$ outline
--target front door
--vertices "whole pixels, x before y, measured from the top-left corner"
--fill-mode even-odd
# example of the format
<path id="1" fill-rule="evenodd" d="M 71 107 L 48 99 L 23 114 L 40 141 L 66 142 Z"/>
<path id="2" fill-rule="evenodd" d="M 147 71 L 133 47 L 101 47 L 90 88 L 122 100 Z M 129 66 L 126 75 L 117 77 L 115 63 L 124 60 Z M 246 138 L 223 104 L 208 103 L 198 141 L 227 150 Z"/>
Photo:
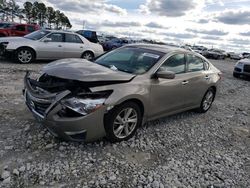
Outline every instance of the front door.
<path id="1" fill-rule="evenodd" d="M 164 79 L 160 78 L 156 79 L 152 79 L 151 84 L 150 107 L 151 114 L 149 114 L 149 116 L 154 117 L 156 117 L 173 112 L 183 108 L 187 107 L 186 101 L 189 96 L 189 93 L 187 93 L 188 89 L 185 81 L 186 71 L 186 67 L 185 54 L 175 54 L 167 59 L 162 65 L 159 69 L 160 70 L 165 70 L 174 72 L 177 76 L 173 79 Z"/>
<path id="2" fill-rule="evenodd" d="M 62 33 L 51 33 L 44 39 L 40 41 L 37 42 L 39 43 L 37 46 L 37 58 L 40 59 L 59 59 L 64 58 L 64 34 Z M 46 40 L 47 37 L 50 40 Z"/>

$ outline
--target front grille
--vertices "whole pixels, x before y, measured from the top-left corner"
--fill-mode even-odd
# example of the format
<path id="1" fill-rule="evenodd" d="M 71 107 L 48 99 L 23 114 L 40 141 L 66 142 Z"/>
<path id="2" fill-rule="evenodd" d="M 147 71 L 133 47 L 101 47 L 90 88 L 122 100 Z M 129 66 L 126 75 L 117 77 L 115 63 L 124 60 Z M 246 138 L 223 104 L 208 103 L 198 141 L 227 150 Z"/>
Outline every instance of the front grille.
<path id="1" fill-rule="evenodd" d="M 46 111 L 49 107 L 51 104 L 51 102 L 46 100 L 41 101 L 43 100 L 38 101 L 40 100 L 38 99 L 36 99 L 28 93 L 26 95 L 26 102 L 29 108 L 34 110 L 41 115 L 44 116 Z"/>
<path id="2" fill-rule="evenodd" d="M 244 72 L 246 72 L 250 73 L 250 65 L 244 65 Z"/>
<path id="3" fill-rule="evenodd" d="M 239 68 L 235 68 L 235 71 L 240 72 L 241 72 L 241 69 Z"/>

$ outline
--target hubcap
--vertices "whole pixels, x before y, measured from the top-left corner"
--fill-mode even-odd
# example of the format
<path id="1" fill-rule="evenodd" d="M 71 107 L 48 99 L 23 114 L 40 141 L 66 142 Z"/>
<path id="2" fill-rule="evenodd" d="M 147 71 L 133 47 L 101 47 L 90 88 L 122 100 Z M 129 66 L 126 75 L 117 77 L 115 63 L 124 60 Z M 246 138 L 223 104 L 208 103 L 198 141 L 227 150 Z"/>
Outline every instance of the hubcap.
<path id="1" fill-rule="evenodd" d="M 88 60 L 92 60 L 93 57 L 92 56 L 90 53 L 85 53 L 87 54 L 84 54 L 83 58 Z"/>
<path id="2" fill-rule="evenodd" d="M 126 108 L 118 114 L 114 122 L 113 127 L 113 131 L 116 137 L 122 139 L 128 137 L 134 130 L 137 124 L 138 120 L 138 116 L 136 111 L 132 108 Z"/>
<path id="3" fill-rule="evenodd" d="M 208 91 L 204 99 L 203 104 L 203 108 L 204 110 L 208 110 L 211 106 L 213 101 L 214 93 L 212 91 Z"/>
<path id="4" fill-rule="evenodd" d="M 29 63 L 31 61 L 32 57 L 32 55 L 30 51 L 26 50 L 21 50 L 18 54 L 18 60 L 19 58 L 20 62 L 25 63 Z"/>

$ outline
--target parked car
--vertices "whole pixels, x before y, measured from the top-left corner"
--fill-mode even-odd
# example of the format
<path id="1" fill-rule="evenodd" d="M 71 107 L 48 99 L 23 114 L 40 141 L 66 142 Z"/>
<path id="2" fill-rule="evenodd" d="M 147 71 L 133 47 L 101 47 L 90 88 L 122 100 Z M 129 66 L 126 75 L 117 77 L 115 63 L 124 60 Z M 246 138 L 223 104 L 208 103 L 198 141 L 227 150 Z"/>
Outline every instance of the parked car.
<path id="1" fill-rule="evenodd" d="M 192 51 L 193 53 L 193 49 L 191 47 L 187 46 L 180 46 L 180 48 L 187 49 L 185 50 Z"/>
<path id="2" fill-rule="evenodd" d="M 233 76 L 237 78 L 241 76 L 243 76 L 250 77 L 250 58 L 244 58 L 246 59 L 242 59 L 236 63 L 233 74 Z"/>
<path id="3" fill-rule="evenodd" d="M 220 71 L 201 55 L 183 49 L 164 46 L 160 45 L 135 44 L 125 46 L 107 53 L 92 62 L 86 60 L 76 59 L 69 59 L 59 60 L 45 66 L 39 75 L 35 75 L 28 73 L 25 77 L 25 86 L 24 93 L 26 104 L 38 121 L 42 122 L 52 134 L 65 140 L 80 141 L 92 141 L 106 136 L 112 142 L 127 140 L 134 135 L 138 127 L 147 121 L 188 110 L 195 109 L 203 113 L 207 112 L 210 108 L 215 98 L 218 83 L 220 79 Z"/>
<path id="4" fill-rule="evenodd" d="M 75 33 L 77 33 L 81 35 L 90 41 L 90 42 L 97 43 L 99 42 L 96 32 L 97 31 L 84 30 L 80 30 Z"/>
<path id="5" fill-rule="evenodd" d="M 239 60 L 243 58 L 242 54 L 232 53 L 230 53 L 230 59 L 237 60 Z"/>
<path id="6" fill-rule="evenodd" d="M 128 44 L 128 40 L 124 39 L 116 38 L 114 38 L 110 40 L 104 43 L 103 42 L 103 47 L 105 51 L 109 51 L 123 46 L 124 45 Z"/>
<path id="7" fill-rule="evenodd" d="M 211 50 L 206 50 L 202 52 L 202 55 L 207 58 L 215 59 L 219 60 L 217 59 L 225 59 L 227 56 L 226 52 L 222 50 L 216 49 L 209 49 Z"/>
<path id="8" fill-rule="evenodd" d="M 0 37 L 18 36 L 23 36 L 40 29 L 39 25 L 29 24 L 24 24 L 8 23 L 0 23 Z"/>
<path id="9" fill-rule="evenodd" d="M 249 58 L 250 57 L 250 53 L 245 52 L 243 53 L 242 54 L 242 58 Z"/>
<path id="10" fill-rule="evenodd" d="M 60 31 L 44 30 L 40 30 L 27 35 L 23 37 L 9 37 L 0 39 L 0 54 L 8 56 L 13 56 L 20 63 L 30 63 L 37 59 L 52 59 L 73 58 L 77 58 L 92 59 L 102 54 L 103 53 L 103 49 L 101 45 L 89 42 L 89 41 L 80 35 L 72 32 Z"/>
<path id="11" fill-rule="evenodd" d="M 208 50 L 208 49 L 202 46 L 193 46 L 192 49 L 194 51 L 197 53 L 201 54 L 202 56 L 203 52 L 203 51 Z"/>

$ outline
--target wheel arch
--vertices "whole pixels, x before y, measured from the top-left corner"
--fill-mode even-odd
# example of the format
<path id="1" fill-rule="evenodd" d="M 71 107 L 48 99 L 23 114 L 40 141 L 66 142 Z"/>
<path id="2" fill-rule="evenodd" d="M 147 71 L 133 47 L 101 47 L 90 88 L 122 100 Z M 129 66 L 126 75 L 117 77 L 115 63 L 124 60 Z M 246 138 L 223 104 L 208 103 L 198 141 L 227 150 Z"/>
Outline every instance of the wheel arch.
<path id="1" fill-rule="evenodd" d="M 212 86 L 208 89 L 212 89 L 214 92 L 215 97 L 217 93 L 217 89 L 216 86 Z M 213 101 L 215 98 L 214 96 L 214 98 Z"/>
<path id="2" fill-rule="evenodd" d="M 141 111 L 142 114 L 140 115 L 144 116 L 145 111 L 145 107 L 143 103 L 140 99 L 136 98 L 130 98 L 132 99 L 127 99 L 116 105 L 121 105 L 125 103 L 132 102 L 136 103 L 139 107 Z"/>
<path id="3" fill-rule="evenodd" d="M 36 59 L 37 55 L 36 51 L 34 50 L 35 49 L 29 46 L 20 46 L 22 47 L 18 47 L 15 51 L 15 53 L 19 50 L 23 48 L 27 48 L 33 51 L 34 55 L 34 59 Z"/>
<path id="4" fill-rule="evenodd" d="M 83 56 L 85 53 L 90 52 L 93 56 L 94 58 L 95 56 L 95 54 L 93 50 L 88 49 L 86 50 L 82 53 L 81 57 L 83 57 Z"/>

